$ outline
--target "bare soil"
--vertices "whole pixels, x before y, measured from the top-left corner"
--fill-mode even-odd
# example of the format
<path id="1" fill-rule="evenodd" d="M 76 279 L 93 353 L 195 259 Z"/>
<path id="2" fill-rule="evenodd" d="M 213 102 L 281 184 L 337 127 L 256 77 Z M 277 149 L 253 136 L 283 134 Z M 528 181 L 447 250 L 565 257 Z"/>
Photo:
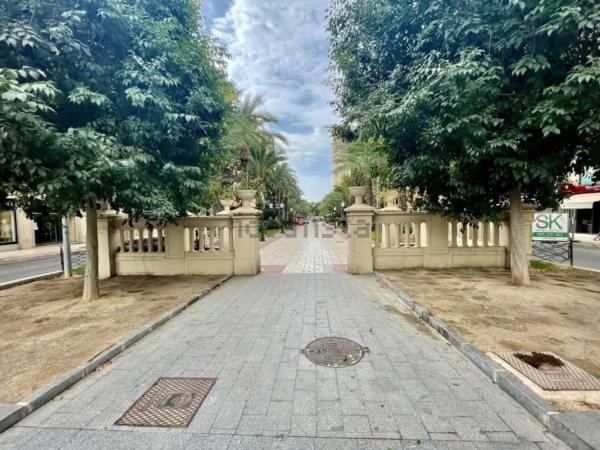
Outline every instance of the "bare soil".
<path id="1" fill-rule="evenodd" d="M 425 307 L 484 351 L 488 352 L 507 351 L 540 352 L 549 351 L 558 355 L 600 378 L 600 273 L 563 268 L 549 271 L 531 270 L 531 285 L 526 287 L 515 287 L 510 284 L 510 271 L 494 269 L 410 270 L 385 273 L 389 278 L 419 304 Z"/>
<path id="2" fill-rule="evenodd" d="M 204 290 L 217 284 L 223 277 L 194 276 L 166 277 L 138 276 L 134 277 L 117 277 L 101 282 L 101 299 L 91 302 L 85 302 L 80 299 L 83 289 L 83 278 L 56 279 L 37 282 L 0 291 L 0 402 L 14 403 L 20 401 L 55 378 L 89 360 L 121 339 Z"/>

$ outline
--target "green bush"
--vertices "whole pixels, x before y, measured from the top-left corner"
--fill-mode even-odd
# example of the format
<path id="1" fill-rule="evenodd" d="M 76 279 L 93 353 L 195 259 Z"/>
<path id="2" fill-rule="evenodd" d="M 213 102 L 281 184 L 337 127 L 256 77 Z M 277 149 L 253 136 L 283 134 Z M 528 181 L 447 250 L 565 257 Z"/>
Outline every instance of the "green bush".
<path id="1" fill-rule="evenodd" d="M 276 219 L 272 219 L 268 221 L 267 226 L 268 229 L 281 229 L 281 225 L 282 226 L 280 221 Z"/>

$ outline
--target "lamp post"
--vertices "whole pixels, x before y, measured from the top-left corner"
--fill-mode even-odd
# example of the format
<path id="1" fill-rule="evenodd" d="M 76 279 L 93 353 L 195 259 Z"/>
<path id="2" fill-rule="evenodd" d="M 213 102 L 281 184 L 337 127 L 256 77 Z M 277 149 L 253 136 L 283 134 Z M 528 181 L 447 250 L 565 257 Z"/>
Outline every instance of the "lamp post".
<path id="1" fill-rule="evenodd" d="M 345 212 L 345 203 L 343 200 L 341 203 L 341 212 L 342 230 L 344 233 L 346 225 Z"/>
<path id="2" fill-rule="evenodd" d="M 281 229 L 282 235 L 285 231 L 284 226 L 284 218 L 285 210 L 284 212 L 285 205 L 282 201 L 280 205 L 279 205 L 281 209 Z"/>

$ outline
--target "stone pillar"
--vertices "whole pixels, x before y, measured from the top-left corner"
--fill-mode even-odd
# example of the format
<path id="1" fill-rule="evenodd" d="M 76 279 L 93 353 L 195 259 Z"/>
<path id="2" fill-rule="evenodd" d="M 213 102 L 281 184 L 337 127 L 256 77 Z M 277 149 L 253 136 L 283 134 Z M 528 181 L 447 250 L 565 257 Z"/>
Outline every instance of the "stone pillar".
<path id="1" fill-rule="evenodd" d="M 243 207 L 233 211 L 233 231 L 234 275 L 255 275 L 261 272 L 260 243 L 259 219 L 261 212 L 251 207 Z"/>
<path id="2" fill-rule="evenodd" d="M 165 233 L 166 259 L 177 259 L 182 260 L 185 256 L 185 228 L 182 223 L 177 224 L 169 223 L 165 228 Z"/>
<path id="3" fill-rule="evenodd" d="M 103 213 L 99 213 L 97 221 L 98 233 L 98 261 L 99 279 L 105 279 L 110 277 L 116 275 L 116 251 L 119 245 L 119 237 L 114 227 L 114 220 L 119 216 L 111 211 Z"/>
<path id="4" fill-rule="evenodd" d="M 232 238 L 234 255 L 234 275 L 255 275 L 261 272 L 259 219 L 262 213 L 253 207 L 256 191 L 250 190 L 239 190 L 238 195 L 242 201 L 242 207 L 233 211 L 233 234 Z"/>
<path id="5" fill-rule="evenodd" d="M 451 266 L 449 250 L 449 234 L 448 221 L 438 215 L 429 215 L 427 225 L 427 247 L 424 256 L 424 266 L 427 268 L 443 268 Z"/>
<path id="6" fill-rule="evenodd" d="M 371 237 L 371 233 L 374 215 L 374 208 L 364 204 L 355 204 L 345 210 L 347 215 L 349 242 L 348 255 L 348 272 L 354 274 L 362 274 L 373 273 L 373 243 Z"/>

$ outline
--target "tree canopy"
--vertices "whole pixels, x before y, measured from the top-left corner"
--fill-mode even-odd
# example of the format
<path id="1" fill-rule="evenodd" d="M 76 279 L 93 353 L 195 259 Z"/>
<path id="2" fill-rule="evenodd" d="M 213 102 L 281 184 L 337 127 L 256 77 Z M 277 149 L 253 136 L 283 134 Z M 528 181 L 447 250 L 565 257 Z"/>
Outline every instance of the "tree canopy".
<path id="1" fill-rule="evenodd" d="M 47 1 L 30 0 L 3 4 L 0 8 L 0 58 L 6 67 L 0 75 L 0 94 L 6 106 L 0 114 L 2 173 L 0 189 L 4 194 L 17 194 L 22 205 L 26 206 L 40 194 L 56 212 L 80 210 L 89 194 L 133 215 L 140 215 L 143 210 L 151 208 L 159 217 L 172 218 L 199 207 L 193 202 L 204 187 L 208 163 L 217 151 L 216 143 L 222 132 L 222 119 L 229 106 L 225 99 L 227 83 L 223 69 L 222 52 L 209 38 L 200 34 L 199 2 L 193 0 L 132 2 L 128 0 L 106 1 Z"/>
<path id="2" fill-rule="evenodd" d="M 465 220 L 483 217 L 497 218 L 500 211 L 506 208 L 511 190 L 519 189 L 524 200 L 542 207 L 555 206 L 561 195 L 559 186 L 569 172 L 600 164 L 600 142 L 600 4 L 591 0 L 474 0 L 429 0 L 417 2 L 406 0 L 337 0 L 328 14 L 337 109 L 345 121 L 346 129 L 357 138 L 382 138 L 387 142 L 389 152 L 400 167 L 397 185 L 419 188 L 428 209 Z"/>
<path id="3" fill-rule="evenodd" d="M 18 2 L 3 2 L 0 8 L 0 59 L 6 68 L 0 70 L 0 200 L 14 196 L 18 205 L 29 212 L 41 197 L 52 211 L 64 214 L 86 211 L 88 217 L 86 283 L 83 298 L 92 299 L 98 296 L 96 210 L 96 201 L 104 201 L 138 219 L 149 209 L 154 217 L 171 220 L 199 209 L 198 198 L 208 184 L 211 162 L 219 157 L 224 118 L 231 105 L 227 95 L 232 89 L 225 75 L 222 49 L 201 33 L 198 0 L 161 1 L 103 0 L 54 1 L 27 0 Z"/>
<path id="4" fill-rule="evenodd" d="M 514 283 L 528 283 L 525 247 L 528 238 L 522 230 L 522 202 L 532 203 L 539 208 L 555 207 L 562 196 L 560 187 L 569 173 L 580 173 L 587 167 L 600 166 L 600 4 L 593 0 L 409 0 L 335 0 L 328 14 L 328 27 L 331 34 L 331 56 L 337 109 L 344 121 L 344 132 L 360 140 L 381 138 L 398 167 L 397 186 L 418 189 L 422 204 L 427 210 L 464 221 L 475 221 L 482 218 L 498 220 L 502 211 L 511 207 L 511 262 Z"/>

